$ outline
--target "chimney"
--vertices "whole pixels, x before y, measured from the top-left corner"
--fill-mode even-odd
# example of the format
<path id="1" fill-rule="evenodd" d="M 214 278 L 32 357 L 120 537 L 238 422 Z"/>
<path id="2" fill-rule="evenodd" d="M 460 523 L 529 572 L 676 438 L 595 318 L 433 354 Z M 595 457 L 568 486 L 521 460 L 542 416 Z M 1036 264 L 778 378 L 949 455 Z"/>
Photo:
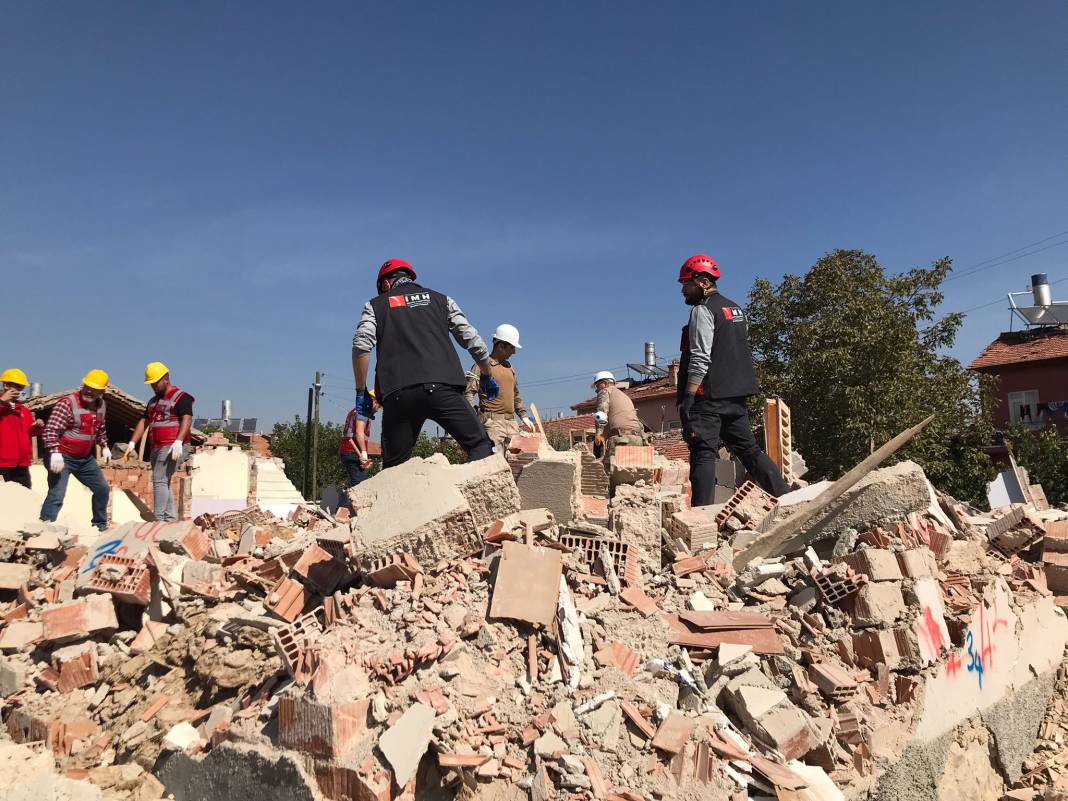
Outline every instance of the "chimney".
<path id="1" fill-rule="evenodd" d="M 1031 275 L 1031 287 L 1035 306 L 1042 307 L 1047 307 L 1051 305 L 1051 291 L 1047 276 L 1045 273 Z"/>
<path id="2" fill-rule="evenodd" d="M 671 361 L 669 368 L 669 374 L 668 376 L 672 383 L 676 383 L 677 382 L 680 365 L 680 361 L 676 359 Z"/>

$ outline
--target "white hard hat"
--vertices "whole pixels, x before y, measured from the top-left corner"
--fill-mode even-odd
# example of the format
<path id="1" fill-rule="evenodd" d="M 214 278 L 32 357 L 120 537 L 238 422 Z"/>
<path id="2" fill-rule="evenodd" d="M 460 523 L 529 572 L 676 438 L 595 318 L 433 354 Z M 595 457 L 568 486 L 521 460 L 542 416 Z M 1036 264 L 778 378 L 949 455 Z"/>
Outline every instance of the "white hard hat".
<path id="1" fill-rule="evenodd" d="M 519 343 L 519 331 L 515 326 L 508 324 L 500 324 L 497 328 L 492 338 L 512 345 L 517 349 L 521 349 L 522 346 Z"/>
<path id="2" fill-rule="evenodd" d="M 609 380 L 615 382 L 615 379 L 613 373 L 609 371 L 599 371 L 595 376 L 592 386 L 596 386 L 597 383 L 603 380 Z"/>
<path id="3" fill-rule="evenodd" d="M 602 411 L 597 411 L 594 416 L 596 422 L 601 423 L 607 423 L 608 418 L 606 413 Z"/>

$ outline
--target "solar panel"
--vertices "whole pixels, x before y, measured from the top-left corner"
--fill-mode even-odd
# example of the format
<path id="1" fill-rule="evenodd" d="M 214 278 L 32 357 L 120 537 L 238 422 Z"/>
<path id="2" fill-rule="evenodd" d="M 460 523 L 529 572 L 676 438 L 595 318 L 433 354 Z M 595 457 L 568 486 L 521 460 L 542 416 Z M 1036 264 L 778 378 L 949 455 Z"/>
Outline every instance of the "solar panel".
<path id="1" fill-rule="evenodd" d="M 236 433 L 240 430 L 241 420 L 240 418 L 236 418 L 225 422 L 223 426 L 224 430 L 228 431 L 232 433 Z"/>
<path id="2" fill-rule="evenodd" d="M 633 363 L 627 363 L 627 367 L 645 378 L 662 378 L 668 376 L 668 371 L 662 367 Z"/>
<path id="3" fill-rule="evenodd" d="M 258 422 L 258 418 L 244 418 L 242 422 L 241 433 L 256 433 Z"/>
<path id="4" fill-rule="evenodd" d="M 210 422 L 208 418 L 194 418 L 193 427 L 201 430 L 207 426 Z"/>

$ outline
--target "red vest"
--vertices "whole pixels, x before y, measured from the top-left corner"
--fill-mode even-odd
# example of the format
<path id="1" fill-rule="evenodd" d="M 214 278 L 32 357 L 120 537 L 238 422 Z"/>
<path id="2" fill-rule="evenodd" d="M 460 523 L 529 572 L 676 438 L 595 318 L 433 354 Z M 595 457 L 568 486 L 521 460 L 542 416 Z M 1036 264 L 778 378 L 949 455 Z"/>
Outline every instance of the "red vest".
<path id="1" fill-rule="evenodd" d="M 184 395 L 183 391 L 172 385 L 167 390 L 161 397 L 154 398 L 147 404 L 147 410 L 149 437 L 149 442 L 152 449 L 169 446 L 176 440 L 181 425 L 180 420 L 174 413 L 174 408 L 178 400 Z M 191 431 L 184 437 L 183 442 L 188 443 L 191 437 Z"/>
<path id="2" fill-rule="evenodd" d="M 345 421 L 339 447 L 340 454 L 357 454 L 349 440 L 355 440 L 355 427 L 357 420 L 356 410 L 352 409 L 348 414 Z M 371 423 L 365 423 L 365 436 L 370 438 L 371 427 Z"/>
<path id="3" fill-rule="evenodd" d="M 31 465 L 32 449 L 31 439 L 29 433 L 35 423 L 32 413 L 22 403 L 14 402 L 9 409 L 0 405 L 0 468 L 27 466 Z"/>
<path id="4" fill-rule="evenodd" d="M 82 405 L 79 393 L 76 392 L 67 397 L 73 413 L 73 422 L 71 428 L 63 432 L 59 440 L 59 449 L 62 454 L 76 458 L 87 458 L 93 451 L 98 433 L 104 422 L 106 411 L 105 402 L 101 399 L 98 409 L 89 409 Z"/>

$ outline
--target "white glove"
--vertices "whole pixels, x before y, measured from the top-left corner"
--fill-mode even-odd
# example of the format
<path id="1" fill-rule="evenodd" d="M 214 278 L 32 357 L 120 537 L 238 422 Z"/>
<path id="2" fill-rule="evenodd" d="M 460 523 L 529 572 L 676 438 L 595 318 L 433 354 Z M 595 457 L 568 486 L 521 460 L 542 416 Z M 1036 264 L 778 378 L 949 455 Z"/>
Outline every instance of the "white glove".
<path id="1" fill-rule="evenodd" d="M 101 457 L 105 463 L 111 462 L 112 454 L 109 447 L 104 447 L 101 452 Z"/>
<path id="2" fill-rule="evenodd" d="M 129 441 L 125 447 L 124 454 L 127 455 L 131 454 L 135 451 L 136 447 L 135 443 Z"/>
<path id="3" fill-rule="evenodd" d="M 535 432 L 536 430 L 534 422 L 528 417 L 523 417 L 523 423 L 531 433 Z"/>
<path id="4" fill-rule="evenodd" d="M 183 451 L 183 442 L 180 440 L 175 440 L 170 447 L 170 458 L 177 461 L 181 458 Z"/>
<path id="5" fill-rule="evenodd" d="M 364 462 L 364 463 L 369 461 L 368 455 L 366 451 L 361 451 L 359 454 L 359 458 L 360 462 Z"/>
<path id="6" fill-rule="evenodd" d="M 57 474 L 61 473 L 65 466 L 65 462 L 62 454 L 58 452 L 55 452 L 50 455 L 49 462 L 49 469 L 52 473 Z"/>

